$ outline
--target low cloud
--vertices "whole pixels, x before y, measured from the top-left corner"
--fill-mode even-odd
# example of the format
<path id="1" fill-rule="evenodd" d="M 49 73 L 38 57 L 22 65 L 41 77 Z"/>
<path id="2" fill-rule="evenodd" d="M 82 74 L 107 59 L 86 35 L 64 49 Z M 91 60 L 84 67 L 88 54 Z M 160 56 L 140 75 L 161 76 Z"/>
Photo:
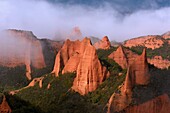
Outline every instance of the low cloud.
<path id="1" fill-rule="evenodd" d="M 118 9 L 116 9 L 107 3 L 104 4 L 99 7 L 96 7 L 71 4 L 73 5 L 65 4 L 56 3 L 58 4 L 52 4 L 46 1 L 40 0 L 0 0 L 0 29 L 19 29 L 33 31 L 35 35 L 41 38 L 57 38 L 59 39 L 64 38 L 68 38 L 67 36 L 71 31 L 73 27 L 77 26 L 81 29 L 83 36 L 93 36 L 101 38 L 106 35 L 109 36 L 110 40 L 122 41 L 131 38 L 143 35 L 156 34 L 161 34 L 165 32 L 170 30 L 170 7 L 156 9 L 146 10 L 139 10 L 129 14 L 124 15 L 119 13 Z"/>

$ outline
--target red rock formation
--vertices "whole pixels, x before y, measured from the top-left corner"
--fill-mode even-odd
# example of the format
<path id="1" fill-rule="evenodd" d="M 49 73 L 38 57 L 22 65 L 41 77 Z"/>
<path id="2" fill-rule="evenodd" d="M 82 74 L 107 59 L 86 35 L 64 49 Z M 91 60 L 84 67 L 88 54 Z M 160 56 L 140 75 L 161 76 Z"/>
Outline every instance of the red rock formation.
<path id="1" fill-rule="evenodd" d="M 125 69 L 129 66 L 127 65 L 131 65 L 134 61 L 135 59 L 138 55 L 135 53 L 127 49 L 122 47 L 123 46 L 119 46 L 117 50 L 111 53 L 108 57 L 112 59 L 117 63 L 124 69 Z"/>
<path id="2" fill-rule="evenodd" d="M 131 76 L 134 76 L 135 80 L 135 84 L 140 85 L 145 85 L 149 83 L 149 79 L 150 77 L 149 73 L 149 69 L 147 61 L 146 53 L 146 49 L 144 49 L 141 55 L 136 58 L 133 64 L 129 66 L 129 70 L 131 71 L 128 71 L 133 73 L 129 73 L 131 77 L 132 79 L 133 77 Z"/>
<path id="3" fill-rule="evenodd" d="M 98 42 L 95 43 L 94 46 L 96 49 L 110 49 L 111 45 L 109 40 L 107 36 L 104 36 L 103 39 Z"/>
<path id="4" fill-rule="evenodd" d="M 161 95 L 151 100 L 149 100 L 146 102 L 142 104 L 137 105 L 130 107 L 129 107 L 126 109 L 125 109 L 123 113 L 169 113 L 170 109 L 170 100 L 167 94 L 162 94 L 164 95 Z"/>
<path id="5" fill-rule="evenodd" d="M 166 59 L 164 59 L 160 56 L 153 56 L 155 57 L 150 59 L 150 58 L 147 59 L 149 63 L 154 65 L 156 67 L 160 69 L 168 69 L 170 66 L 170 61 Z"/>
<path id="6" fill-rule="evenodd" d="M 7 100 L 6 102 L 6 97 L 4 95 L 3 98 L 1 105 L 0 103 L 0 113 L 11 113 L 12 111 L 9 105 L 8 104 Z"/>
<path id="7" fill-rule="evenodd" d="M 24 65 L 26 66 L 26 75 L 29 80 L 31 79 L 31 64 L 34 68 L 39 69 L 44 68 L 46 65 L 44 59 L 42 48 L 40 41 L 34 36 L 32 32 L 15 30 L 8 30 L 4 32 L 3 31 L 2 39 L 0 43 L 0 61 L 0 65 L 8 67 L 14 67 Z"/>
<path id="8" fill-rule="evenodd" d="M 108 57 L 112 59 L 117 63 L 124 69 L 127 68 L 128 63 L 127 58 L 123 49 L 122 46 L 119 46 L 117 50 L 110 54 Z"/>
<path id="9" fill-rule="evenodd" d="M 111 113 L 118 112 L 124 109 L 131 103 L 132 97 L 132 90 L 135 85 L 147 85 L 149 83 L 150 77 L 148 65 L 146 55 L 146 50 L 144 49 L 142 54 L 135 59 L 133 63 L 128 66 L 128 68 L 124 84 L 123 83 L 120 89 L 120 93 L 114 93 L 110 99 L 109 101 L 108 108 L 108 113 Z"/>
<path id="10" fill-rule="evenodd" d="M 75 59 L 76 54 L 80 54 L 79 57 L 83 51 L 84 53 L 83 45 L 81 46 L 80 47 L 81 43 L 79 40 L 75 41 L 70 41 L 69 39 L 67 40 L 66 41 L 61 49 L 58 53 L 55 60 L 55 64 L 53 69 L 53 73 L 52 71 L 53 74 L 54 72 L 57 77 L 60 71 L 61 72 L 62 70 L 60 69 L 64 68 L 63 70 L 63 74 L 65 72 L 72 72 L 76 71 L 78 63 L 77 66 L 76 64 L 75 66 L 76 62 L 72 62 L 73 59 L 75 61 L 80 59 Z M 72 63 L 68 63 L 70 64 L 66 63 L 69 61 L 69 62 L 71 61 Z M 80 48 L 82 48 L 81 50 L 80 52 Z M 70 57 L 75 56 L 72 58 Z M 69 66 L 70 65 L 72 66 Z"/>
<path id="11" fill-rule="evenodd" d="M 77 75 L 74 81 L 73 86 L 72 88 L 76 91 L 83 95 L 88 93 L 89 92 L 94 91 L 98 86 L 100 84 L 109 76 L 109 73 L 104 66 L 103 68 L 102 66 L 99 60 L 98 61 L 98 56 L 97 56 L 95 48 L 92 46 L 87 46 L 82 58 L 81 57 L 76 73 L 77 71 Z"/>
<path id="12" fill-rule="evenodd" d="M 81 42 L 77 40 L 78 41 L 73 41 L 67 40 L 62 48 L 59 52 L 56 57 L 54 68 L 52 73 L 56 73 L 55 74 L 57 77 L 60 72 L 64 73 L 71 72 L 76 72 L 77 74 L 76 79 L 75 77 L 74 83 L 72 88 L 76 91 L 83 95 L 86 94 L 91 91 L 94 91 L 97 87 L 105 78 L 109 76 L 109 73 L 104 66 L 103 68 L 98 59 L 95 48 L 91 45 L 91 43 L 90 39 L 86 38 L 81 41 Z"/>
<path id="13" fill-rule="evenodd" d="M 168 40 L 166 40 L 162 37 L 158 35 L 150 35 L 148 36 L 142 36 L 144 37 L 135 38 L 125 41 L 124 46 L 129 47 L 143 46 L 148 48 L 155 49 L 160 47 Z"/>

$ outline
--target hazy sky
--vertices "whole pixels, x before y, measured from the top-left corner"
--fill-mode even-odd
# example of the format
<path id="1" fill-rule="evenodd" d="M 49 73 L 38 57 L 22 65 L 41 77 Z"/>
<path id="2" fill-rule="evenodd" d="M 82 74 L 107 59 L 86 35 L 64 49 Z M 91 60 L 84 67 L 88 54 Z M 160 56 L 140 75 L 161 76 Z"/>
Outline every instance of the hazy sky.
<path id="1" fill-rule="evenodd" d="M 55 37 L 60 38 L 65 38 L 71 31 L 72 27 L 78 26 L 81 30 L 83 36 L 95 36 L 101 38 L 106 35 L 108 36 L 110 40 L 123 41 L 123 40 L 143 35 L 154 34 L 162 34 L 170 30 L 170 0 L 0 0 L 0 29 L 8 29 L 10 28 L 28 30 L 33 31 L 35 35 L 41 38 L 51 38 L 51 39 Z"/>

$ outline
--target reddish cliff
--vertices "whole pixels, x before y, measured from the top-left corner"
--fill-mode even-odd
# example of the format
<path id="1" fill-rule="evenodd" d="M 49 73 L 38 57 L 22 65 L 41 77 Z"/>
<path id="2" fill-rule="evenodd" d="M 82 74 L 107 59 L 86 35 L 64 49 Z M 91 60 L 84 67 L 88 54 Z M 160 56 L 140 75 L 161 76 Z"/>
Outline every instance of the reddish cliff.
<path id="1" fill-rule="evenodd" d="M 84 53 L 83 54 L 82 59 L 81 57 L 76 73 L 77 71 L 77 75 L 74 81 L 73 86 L 72 88 L 76 91 L 83 95 L 88 93 L 89 92 L 94 91 L 98 86 L 100 84 L 109 76 L 109 72 L 107 71 L 105 67 L 102 66 L 100 62 L 96 53 L 96 51 L 94 47 L 92 46 L 87 46 Z"/>
<path id="2" fill-rule="evenodd" d="M 128 67 L 128 65 L 132 64 L 137 56 L 139 56 L 137 54 L 127 49 L 122 47 L 123 46 L 119 46 L 117 50 L 110 54 L 108 57 L 112 59 L 117 63 L 124 69 Z"/>
<path id="3" fill-rule="evenodd" d="M 120 93 L 114 93 L 111 97 L 109 101 L 108 108 L 108 113 L 111 113 L 118 112 L 126 108 L 131 103 L 132 97 L 132 90 L 135 85 L 147 85 L 149 83 L 150 77 L 148 65 L 146 55 L 146 50 L 144 49 L 142 54 L 139 56 L 137 56 L 133 63 L 128 66 L 128 68 L 124 84 L 120 87 Z"/>
<path id="4" fill-rule="evenodd" d="M 76 72 L 77 74 L 77 75 L 74 81 L 73 86 L 72 88 L 76 91 L 83 95 L 88 93 L 89 92 L 94 91 L 97 87 L 105 78 L 109 76 L 109 72 L 107 71 L 105 67 L 102 66 L 99 60 L 95 49 L 91 44 L 91 43 L 90 39 L 86 38 L 81 41 L 77 40 L 78 41 L 73 41 L 67 40 L 62 48 L 59 52 L 56 57 L 54 68 L 52 73 L 56 73 L 55 74 L 57 77 L 60 72 L 64 73 L 71 72 Z"/>
<path id="5" fill-rule="evenodd" d="M 128 67 L 129 64 L 130 66 L 139 55 L 133 52 L 132 51 L 121 46 L 119 46 L 117 50 L 110 54 L 108 57 L 112 59 L 117 63 L 124 69 L 127 69 Z M 170 61 L 166 59 L 164 59 L 160 56 L 156 56 L 153 58 L 147 58 L 148 63 L 151 64 L 160 69 L 166 69 L 170 67 Z"/>
<path id="6" fill-rule="evenodd" d="M 78 64 L 76 63 L 78 59 L 77 60 L 75 56 L 78 54 L 78 56 L 82 56 L 80 55 L 84 52 L 83 45 L 79 40 L 75 41 L 71 41 L 68 39 L 67 39 L 64 44 L 60 51 L 58 53 L 55 60 L 55 64 L 53 70 L 52 74 L 53 73 L 55 73 L 56 76 L 58 76 L 59 72 L 63 71 L 63 73 L 68 72 L 72 72 L 76 71 Z M 71 62 L 74 60 L 76 62 Z M 82 48 L 81 50 L 80 52 L 80 48 Z M 63 69 L 63 70 L 60 69 L 64 68 Z M 70 62 L 72 63 L 67 63 Z"/>
<path id="7" fill-rule="evenodd" d="M 3 35 L 1 35 L 2 41 L 1 39 L 0 46 L 0 65 L 8 67 L 14 67 L 24 65 L 26 66 L 26 75 L 29 80 L 31 79 L 31 66 L 33 66 L 35 68 L 40 69 L 46 66 L 44 59 L 42 47 L 40 41 L 34 36 L 32 32 L 27 31 L 13 30 L 8 30 L 3 32 Z"/>
<path id="8" fill-rule="evenodd" d="M 95 43 L 94 46 L 96 49 L 110 49 L 111 45 L 109 40 L 107 36 L 104 36 L 106 37 L 102 37 L 104 38 L 98 42 Z"/>
<path id="9" fill-rule="evenodd" d="M 119 46 L 117 50 L 110 54 L 108 57 L 112 59 L 122 67 L 123 69 L 127 68 L 128 63 L 127 58 L 127 57 L 124 50 L 123 50 L 122 46 Z"/>

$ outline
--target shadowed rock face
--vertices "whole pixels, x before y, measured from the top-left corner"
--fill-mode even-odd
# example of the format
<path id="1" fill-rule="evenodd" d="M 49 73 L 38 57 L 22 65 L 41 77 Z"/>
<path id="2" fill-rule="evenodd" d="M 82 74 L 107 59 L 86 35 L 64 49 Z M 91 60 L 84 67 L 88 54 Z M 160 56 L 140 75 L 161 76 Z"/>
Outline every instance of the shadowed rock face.
<path id="1" fill-rule="evenodd" d="M 12 111 L 9 105 L 8 104 L 7 100 L 6 102 L 6 97 L 4 95 L 3 98 L 1 105 L 0 103 L 0 113 L 11 113 Z"/>
<path id="2" fill-rule="evenodd" d="M 126 109 L 125 109 L 123 113 L 169 113 L 170 109 L 170 100 L 167 94 L 162 94 L 164 95 L 161 95 L 153 99 L 141 104 L 130 107 L 129 107 Z"/>
<path id="3" fill-rule="evenodd" d="M 149 79 L 150 77 L 149 73 L 149 69 L 147 61 L 146 53 L 146 49 L 144 49 L 142 54 L 135 59 L 134 63 L 133 63 L 129 66 L 129 70 L 127 74 L 129 74 L 129 76 L 132 76 L 130 77 L 135 79 L 133 80 L 135 84 L 140 85 L 145 85 L 149 83 Z M 132 77 L 133 76 L 135 77 Z"/>
<path id="4" fill-rule="evenodd" d="M 102 66 L 99 60 L 95 49 L 91 44 L 91 43 L 90 39 L 86 38 L 81 41 L 77 40 L 78 41 L 73 41 L 67 40 L 62 48 L 59 52 L 56 57 L 53 73 L 54 73 L 57 77 L 60 72 L 64 73 L 71 72 L 76 72 L 77 74 L 77 75 L 74 81 L 72 89 L 78 92 L 83 95 L 95 90 L 99 84 L 101 84 L 103 80 L 110 75 L 106 68 Z"/>
<path id="5" fill-rule="evenodd" d="M 44 59 L 42 47 L 40 41 L 34 36 L 32 32 L 27 31 L 13 30 L 6 30 L 8 31 L 4 31 L 2 37 L 0 37 L 4 40 L 1 40 L 0 45 L 1 49 L 0 50 L 0 65 L 7 67 L 14 67 L 24 65 L 26 66 L 26 75 L 29 80 L 31 79 L 31 66 L 32 66 L 37 69 L 40 69 L 45 67 L 46 65 Z"/>
<path id="6" fill-rule="evenodd" d="M 110 49 L 111 45 L 109 40 L 107 36 L 104 36 L 106 37 L 102 37 L 104 38 L 98 42 L 95 43 L 94 46 L 96 49 Z"/>
<path id="7" fill-rule="evenodd" d="M 162 36 L 156 35 L 151 35 L 147 36 L 142 36 L 144 37 L 135 38 L 125 41 L 124 46 L 129 47 L 130 47 L 130 48 L 134 46 L 134 47 L 138 46 L 142 46 L 153 49 L 159 48 L 166 42 L 168 41 L 166 40 Z"/>
<path id="8" fill-rule="evenodd" d="M 141 55 L 136 57 L 136 58 L 132 64 L 128 65 L 128 68 L 124 84 L 123 83 L 120 89 L 120 93 L 114 93 L 110 99 L 109 102 L 108 109 L 108 113 L 111 113 L 118 112 L 124 109 L 131 103 L 132 99 L 132 90 L 135 85 L 147 85 L 149 83 L 150 77 L 148 65 L 146 55 L 146 50 L 144 49 L 142 54 Z"/>

